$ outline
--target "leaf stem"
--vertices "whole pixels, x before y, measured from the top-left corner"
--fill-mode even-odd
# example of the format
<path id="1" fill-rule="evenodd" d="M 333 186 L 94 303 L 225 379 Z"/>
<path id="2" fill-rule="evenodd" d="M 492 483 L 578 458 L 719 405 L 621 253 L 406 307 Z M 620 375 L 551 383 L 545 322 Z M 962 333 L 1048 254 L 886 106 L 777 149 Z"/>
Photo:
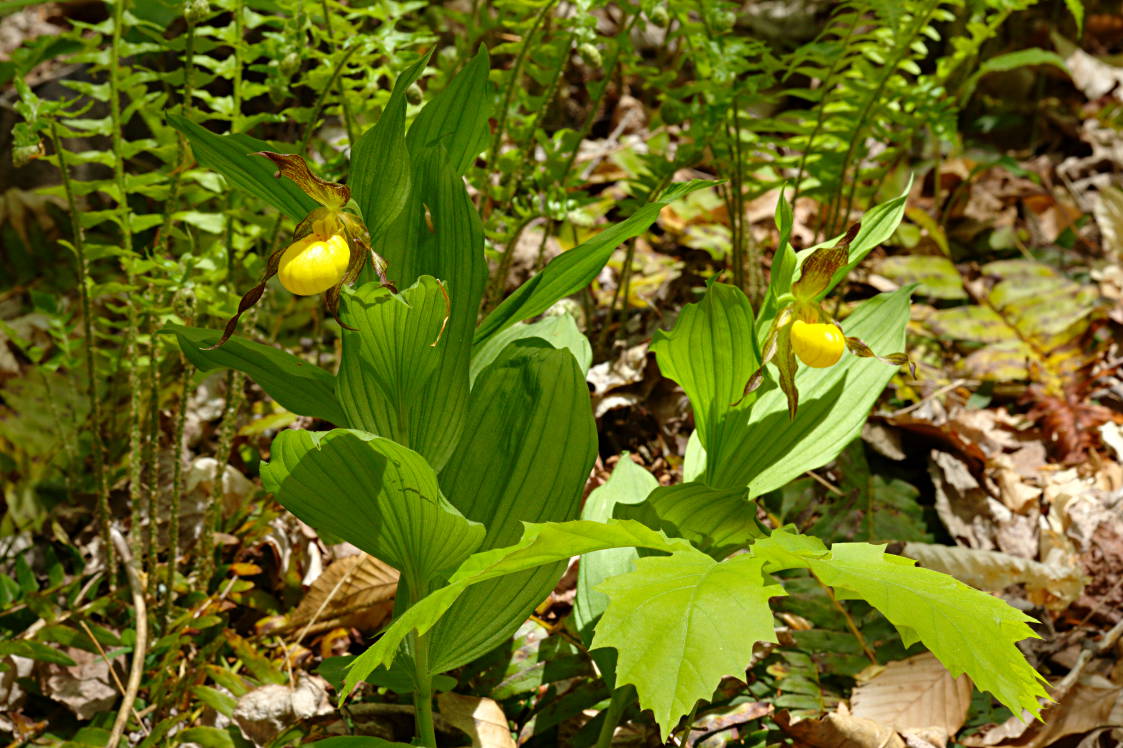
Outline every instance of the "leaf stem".
<path id="1" fill-rule="evenodd" d="M 615 731 L 626 708 L 634 697 L 634 687 L 626 685 L 613 691 L 609 705 L 604 711 L 605 718 L 599 733 L 595 748 L 610 748 Z"/>
<path id="2" fill-rule="evenodd" d="M 432 704 L 432 680 L 429 670 L 429 644 L 427 635 L 418 636 L 415 631 L 411 636 L 413 637 L 413 653 L 415 669 L 416 687 L 414 695 L 415 719 L 415 731 L 422 744 L 428 748 L 436 748 L 437 744 L 436 740 Z"/>
<path id="3" fill-rule="evenodd" d="M 831 587 L 823 582 L 819 577 L 812 572 L 812 575 L 816 580 L 825 590 L 833 606 L 840 612 L 844 619 L 847 627 L 856 639 L 865 655 L 874 666 L 878 664 L 877 658 L 858 628 L 852 617 L 836 598 Z"/>

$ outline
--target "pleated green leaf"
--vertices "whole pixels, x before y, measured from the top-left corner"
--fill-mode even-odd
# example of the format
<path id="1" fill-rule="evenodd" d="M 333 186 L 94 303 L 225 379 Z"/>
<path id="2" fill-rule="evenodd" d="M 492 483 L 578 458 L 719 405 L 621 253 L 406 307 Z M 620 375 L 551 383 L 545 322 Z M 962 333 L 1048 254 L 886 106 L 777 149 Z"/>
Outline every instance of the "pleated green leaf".
<path id="1" fill-rule="evenodd" d="M 230 338 L 221 348 L 203 351 L 221 337 L 221 332 L 171 324 L 159 331 L 176 335 L 181 349 L 188 360 L 202 371 L 231 368 L 249 375 L 265 392 L 282 406 L 295 414 L 319 418 L 340 426 L 352 425 L 336 397 L 336 377 L 328 372 L 285 351 L 237 337 Z"/>
<path id="2" fill-rule="evenodd" d="M 554 347 L 568 349 L 577 361 L 580 370 L 586 375 L 592 362 L 592 351 L 588 339 L 578 328 L 576 321 L 569 313 L 547 317 L 532 323 L 518 323 L 489 338 L 474 349 L 471 361 L 470 381 L 474 383 L 480 372 L 493 362 L 498 355 L 514 340 L 537 338 L 544 340 Z"/>
<path id="3" fill-rule="evenodd" d="M 406 90 L 419 78 L 431 55 L 431 51 L 398 77 L 390 98 L 377 123 L 358 138 L 351 152 L 351 172 L 348 182 L 375 247 L 383 233 L 401 214 L 408 203 L 412 184 L 411 164 L 405 136 Z"/>
<path id="4" fill-rule="evenodd" d="M 539 340 L 521 340 L 510 344 L 478 378 L 469 399 L 467 422 L 472 425 L 439 477 L 451 500 L 464 515 L 488 527 L 483 549 L 512 545 L 522 536 L 524 522 L 557 522 L 576 519 L 585 482 L 596 456 L 597 434 L 584 375 L 568 350 L 558 350 Z M 549 593 L 564 569 L 558 566 L 528 571 L 523 575 L 479 585 L 464 596 L 430 635 L 431 658 L 437 673 L 456 667 L 481 655 L 510 635 Z"/>
<path id="5" fill-rule="evenodd" d="M 719 562 L 696 550 L 637 560 L 635 571 L 610 579 L 599 586 L 611 601 L 597 628 L 592 647 L 611 647 L 617 650 L 616 685 L 634 684 L 642 708 L 651 709 L 663 736 L 702 699 L 709 699 L 723 676 L 742 672 L 749 663 L 756 641 L 776 642 L 769 598 L 786 594 L 781 586 L 768 584 L 762 572 L 763 560 L 743 555 Z"/>
<path id="6" fill-rule="evenodd" d="M 555 257 L 542 271 L 531 278 L 493 310 L 476 330 L 475 341 L 477 345 L 511 325 L 542 313 L 557 301 L 578 291 L 592 281 L 608 261 L 618 245 L 643 232 L 657 219 L 661 208 L 695 190 L 714 184 L 706 180 L 693 180 L 687 183 L 675 185 L 664 193 L 661 199 L 643 206 L 628 218 L 606 229 L 588 241 Z"/>
<path id="7" fill-rule="evenodd" d="M 759 366 L 754 339 L 754 328 L 752 308 L 745 294 L 734 286 L 714 282 L 707 290 L 701 301 L 684 306 L 671 332 L 656 331 L 651 346 L 663 374 L 679 383 L 689 397 L 694 413 L 697 432 L 704 446 L 709 448 L 721 423 L 730 413 L 746 411 L 749 402 L 742 403 L 735 408 L 730 404 L 741 400 L 745 385 Z"/>
<path id="8" fill-rule="evenodd" d="M 612 520 L 601 522 L 576 520 L 562 523 L 527 524 L 519 542 L 513 546 L 478 552 L 466 560 L 450 578 L 448 584 L 433 592 L 408 609 L 387 628 L 380 639 L 352 662 L 342 690 L 344 698 L 378 666 L 389 667 L 409 633 L 415 631 L 422 635 L 429 632 L 457 600 L 468 590 L 492 580 L 563 562 L 572 556 L 605 549 L 627 547 L 644 548 L 669 553 L 694 551 L 687 541 L 674 539 L 634 521 Z"/>
<path id="9" fill-rule="evenodd" d="M 717 489 L 695 481 L 656 488 L 642 504 L 618 507 L 615 516 L 640 521 L 671 536 L 685 538 L 701 550 L 719 559 L 738 549 L 745 547 L 763 534 L 756 520 L 756 505 L 748 500 L 746 489 Z"/>
<path id="10" fill-rule="evenodd" d="M 630 571 L 638 555 L 633 547 L 596 551 L 582 556 L 580 560 L 574 608 L 574 619 L 578 629 L 590 641 L 592 632 L 587 628 L 603 613 L 608 601 L 608 597 L 594 587 L 609 578 Z M 640 504 L 659 484 L 655 477 L 648 471 L 633 461 L 624 452 L 607 481 L 589 494 L 581 513 L 582 520 L 605 522 L 609 520 L 618 506 Z"/>
<path id="11" fill-rule="evenodd" d="M 800 394 L 800 407 L 794 420 L 789 418 L 787 402 L 779 388 L 773 387 L 760 394 L 747 415 L 726 419 L 707 453 L 704 482 L 715 488 L 748 488 L 751 498 L 780 487 L 804 472 L 821 466 L 832 460 L 860 431 L 875 401 L 898 369 L 874 359 L 845 354 L 837 365 L 823 369 L 800 367 L 794 379 Z M 861 337 L 879 354 L 902 351 L 909 310 L 910 286 L 891 293 L 879 295 L 859 305 L 842 324 L 847 335 Z"/>
<path id="12" fill-rule="evenodd" d="M 267 158 L 250 154 L 264 151 L 283 152 L 284 148 L 243 134 L 217 135 L 181 116 L 170 112 L 165 114 L 168 122 L 187 137 L 197 162 L 220 173 L 236 187 L 267 202 L 295 221 L 299 221 L 319 206 L 292 181 L 275 177 L 276 168 Z"/>
<path id="13" fill-rule="evenodd" d="M 769 563 L 769 572 L 790 568 L 808 568 L 824 583 L 836 589 L 841 599 L 863 599 L 883 614 L 898 629 L 906 646 L 921 641 L 943 664 L 954 678 L 965 672 L 979 689 L 988 691 L 1016 715 L 1025 710 L 1038 717 L 1042 707 L 1039 699 L 1047 696 L 1044 679 L 1028 663 L 1015 644 L 1025 638 L 1039 638 L 1027 624 L 1034 620 L 1000 599 L 974 589 L 946 574 L 913 566 L 916 561 L 885 553 L 884 546 L 861 543 L 836 543 L 828 550 L 819 540 L 781 529 L 753 545 L 752 555 Z"/>
<path id="14" fill-rule="evenodd" d="M 489 59 L 486 46 L 481 44 L 475 57 L 451 80 L 446 88 L 425 105 L 411 126 L 407 138 L 409 150 L 415 154 L 427 149 L 443 148 L 447 156 L 447 162 L 455 176 L 462 175 L 488 142 L 488 122 L 491 98 L 488 94 Z"/>
<path id="15" fill-rule="evenodd" d="M 424 275 L 399 295 L 371 282 L 343 296 L 341 319 L 354 330 L 343 330 L 343 355 L 338 377 L 338 397 L 350 425 L 393 440 L 420 453 L 432 465 L 441 467 L 451 452 L 457 435 L 449 423 L 462 423 L 463 415 L 449 411 L 463 411 L 467 395 L 466 360 L 457 371 L 448 364 L 449 357 L 463 361 L 468 353 L 458 350 L 449 336 L 440 334 L 448 309 L 439 281 Z"/>
<path id="16" fill-rule="evenodd" d="M 485 528 L 461 515 L 442 495 L 434 472 L 421 455 L 390 440 L 361 431 L 338 429 L 328 432 L 284 431 L 273 440 L 270 462 L 262 467 L 263 483 L 289 511 L 314 528 L 326 530 L 400 570 L 411 585 L 425 585 L 455 568 L 479 547 Z"/>

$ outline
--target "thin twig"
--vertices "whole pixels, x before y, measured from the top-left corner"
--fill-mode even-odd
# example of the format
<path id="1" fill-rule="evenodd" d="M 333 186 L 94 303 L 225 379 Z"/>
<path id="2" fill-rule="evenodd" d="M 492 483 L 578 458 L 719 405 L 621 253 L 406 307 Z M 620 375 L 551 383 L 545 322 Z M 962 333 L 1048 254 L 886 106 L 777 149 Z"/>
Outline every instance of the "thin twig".
<path id="1" fill-rule="evenodd" d="M 833 590 L 817 576 L 812 573 L 814 577 L 825 590 L 832 604 L 843 616 L 847 626 L 859 644 L 863 652 L 873 665 L 877 665 L 878 662 L 874 653 L 859 630 L 849 613 L 839 602 L 835 596 Z"/>
<path id="2" fill-rule="evenodd" d="M 119 693 L 123 696 L 126 694 L 126 688 L 121 682 L 113 666 L 100 642 L 96 638 L 87 624 L 84 620 L 79 620 L 79 624 L 83 629 L 107 665 L 109 673 L 113 680 Z M 152 733 L 143 722 L 141 714 L 134 707 L 131 714 L 141 726 L 147 736 Z"/>
<path id="3" fill-rule="evenodd" d="M 120 706 L 106 748 L 116 748 L 122 736 L 138 692 L 145 661 L 148 635 L 147 618 L 147 610 L 142 583 L 136 568 L 136 563 L 132 556 L 124 537 L 116 527 L 111 527 L 110 532 L 113 543 L 123 563 L 129 583 L 136 622 L 136 635 L 128 681 L 123 700 Z"/>

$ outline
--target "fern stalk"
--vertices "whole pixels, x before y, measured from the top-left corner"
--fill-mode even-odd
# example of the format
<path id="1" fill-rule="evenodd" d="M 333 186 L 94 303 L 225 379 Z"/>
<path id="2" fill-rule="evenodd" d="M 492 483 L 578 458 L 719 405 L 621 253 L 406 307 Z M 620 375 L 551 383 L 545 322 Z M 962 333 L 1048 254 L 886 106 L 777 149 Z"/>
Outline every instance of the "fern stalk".
<path id="1" fill-rule="evenodd" d="M 299 147 L 299 152 L 304 153 L 315 131 L 317 122 L 324 108 L 328 92 L 334 87 L 349 59 L 359 47 L 354 45 L 344 50 L 329 79 L 318 95 Z"/>
<path id="2" fill-rule="evenodd" d="M 230 456 L 237 419 L 243 400 L 244 374 L 231 369 L 227 372 L 226 383 L 226 401 L 221 421 L 218 443 L 215 456 L 216 461 L 211 500 L 205 509 L 201 545 L 200 574 L 203 584 L 207 585 L 215 569 L 215 551 L 214 528 L 222 514 L 221 509 L 224 503 L 224 476 Z"/>
<path id="3" fill-rule="evenodd" d="M 497 159 L 504 134 L 512 96 L 521 74 L 522 67 L 531 44 L 538 29 L 555 5 L 557 0 L 551 0 L 543 6 L 534 20 L 520 48 L 513 65 L 504 93 L 504 97 L 499 110 L 499 117 L 487 160 L 488 165 L 494 167 Z"/>
<path id="4" fill-rule="evenodd" d="M 846 58 L 845 50 L 849 45 L 861 19 L 861 13 L 853 12 L 853 21 L 848 28 L 842 43 L 842 51 L 832 63 L 827 75 L 820 84 L 823 94 L 816 107 L 817 111 L 816 123 L 802 152 L 795 182 L 795 186 L 791 204 L 794 208 L 799 197 L 809 155 L 813 152 L 813 146 L 825 123 L 826 117 L 826 103 L 834 85 L 834 77 L 840 71 L 842 61 Z"/>
<path id="5" fill-rule="evenodd" d="M 874 104 L 879 100 L 885 87 L 903 61 L 910 48 L 912 41 L 928 22 L 942 0 L 931 0 L 922 15 L 915 16 L 916 22 L 903 37 L 894 54 L 872 92 L 867 98 L 857 119 L 857 125 L 852 136 L 839 173 L 844 181 Z M 825 225 L 830 229 L 828 236 L 837 233 L 835 226 L 836 222 L 846 223 L 852 210 L 855 194 L 859 180 L 856 172 L 851 182 L 844 211 L 842 207 L 841 192 L 836 196 L 829 219 Z"/>
<path id="6" fill-rule="evenodd" d="M 173 597 L 175 580 L 178 563 L 178 552 L 180 528 L 179 524 L 182 498 L 185 480 L 184 463 L 185 446 L 184 442 L 185 426 L 189 397 L 189 389 L 194 367 L 187 362 L 181 352 L 180 357 L 182 366 L 179 385 L 179 407 L 175 424 L 173 448 L 173 472 L 169 511 L 168 545 L 165 595 L 161 609 L 161 631 L 166 629 Z"/>
<path id="7" fill-rule="evenodd" d="M 132 242 L 124 167 L 123 131 L 124 123 L 121 116 L 120 50 L 126 0 L 115 0 L 114 5 L 108 76 L 110 93 L 109 98 L 112 137 L 114 182 L 117 188 L 117 219 L 126 267 L 127 285 L 132 288 L 136 281 L 131 262 Z M 129 395 L 129 493 L 133 533 L 131 537 L 134 558 L 144 558 L 144 548 L 140 534 L 142 477 L 141 404 L 142 395 L 136 364 L 137 343 L 139 323 L 134 303 L 127 303 L 126 359 L 125 365 L 129 367 L 128 377 Z"/>
<path id="8" fill-rule="evenodd" d="M 146 590 L 150 599 L 155 592 L 157 560 L 157 529 L 159 513 L 157 507 L 158 486 L 160 477 L 159 462 L 159 403 L 160 385 L 158 347 L 156 336 L 157 320 L 154 314 L 149 316 L 148 336 L 149 340 L 148 348 L 149 356 L 146 387 L 149 395 L 147 427 L 144 444 L 144 463 L 146 470 L 145 493 L 145 501 L 148 523 L 144 541 L 145 551 L 144 561 L 147 578 Z"/>
<path id="9" fill-rule="evenodd" d="M 348 143 L 353 146 L 355 139 L 353 119 L 347 97 L 346 88 L 341 77 L 337 77 L 340 105 L 348 138 Z M 321 8 L 325 18 L 325 27 L 332 46 L 338 48 L 338 44 L 335 34 L 331 15 L 328 8 L 327 0 L 321 0 Z"/>
<path id="10" fill-rule="evenodd" d="M 613 51 L 613 55 L 605 70 L 605 78 L 592 101 L 587 115 L 573 142 L 574 144 L 563 167 L 560 171 L 563 181 L 567 179 L 576 159 L 579 144 L 586 138 L 594 122 L 617 67 L 623 42 L 618 40 Z M 491 280 L 490 286 L 485 296 L 484 313 L 490 311 L 498 302 L 513 256 L 512 250 L 517 239 L 517 234 L 501 258 L 499 267 Z M 620 33 L 620 39 L 627 39 L 640 16 L 640 13 L 634 13 L 628 24 Z M 545 230 L 547 235 L 553 231 L 553 222 L 549 221 Z M 488 164 L 494 164 L 494 153 Z M 527 220 L 519 230 L 527 225 Z"/>
<path id="11" fill-rule="evenodd" d="M 539 28 L 555 4 L 556 0 L 551 0 L 539 11 L 518 52 L 510 74 L 499 111 L 499 117 L 487 160 L 488 167 L 496 168 L 514 90 L 518 83 L 528 50 Z M 485 314 L 497 305 L 513 260 L 513 251 L 522 232 L 532 219 L 526 219 L 521 222 L 510 238 L 485 292 L 483 307 Z M 518 179 L 515 179 L 516 188 L 512 191 L 511 202 L 518 193 Z M 484 212 L 488 214 L 491 210 L 490 204 Z M 534 141 L 532 128 L 530 142 Z"/>
<path id="12" fill-rule="evenodd" d="M 109 492 L 106 478 L 105 457 L 103 450 L 101 405 L 97 385 L 95 363 L 93 350 L 94 342 L 91 307 L 89 295 L 89 271 L 80 216 L 65 159 L 65 154 L 59 135 L 56 121 L 52 118 L 50 122 L 50 135 L 57 158 L 70 218 L 75 252 L 78 262 L 78 281 L 83 330 L 83 350 L 87 374 L 87 391 L 91 406 L 92 431 L 91 448 L 93 456 L 96 493 L 96 513 L 99 532 L 104 550 L 107 576 L 112 581 L 116 564 L 116 555 L 110 532 Z"/>

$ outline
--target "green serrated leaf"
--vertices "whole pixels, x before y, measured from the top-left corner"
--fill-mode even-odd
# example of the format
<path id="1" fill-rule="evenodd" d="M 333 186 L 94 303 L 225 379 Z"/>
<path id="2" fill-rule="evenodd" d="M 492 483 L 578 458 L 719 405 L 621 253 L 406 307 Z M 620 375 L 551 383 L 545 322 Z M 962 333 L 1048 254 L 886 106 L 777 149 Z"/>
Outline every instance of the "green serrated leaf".
<path id="1" fill-rule="evenodd" d="M 344 698 L 378 666 L 390 667 L 400 645 L 412 630 L 424 635 L 434 626 L 465 591 L 473 585 L 563 561 L 573 556 L 611 548 L 637 547 L 672 553 L 678 551 L 695 552 L 687 541 L 669 538 L 634 521 L 612 520 L 603 523 L 583 520 L 559 523 L 526 524 L 522 538 L 513 546 L 480 552 L 468 558 L 450 578 L 448 584 L 432 593 L 407 610 L 386 629 L 381 638 L 356 659 L 349 670 L 342 693 Z"/>
<path id="2" fill-rule="evenodd" d="M 769 572 L 787 568 L 808 568 L 825 584 L 835 588 L 841 599 L 863 599 L 882 613 L 899 631 L 906 647 L 918 641 L 924 644 L 956 678 L 966 672 L 980 689 L 988 691 L 1015 713 L 1025 710 L 1038 717 L 1042 708 L 1039 698 L 1046 698 L 1045 679 L 1032 668 L 1015 645 L 1019 640 L 1038 637 L 1027 624 L 1033 619 L 999 599 L 974 589 L 945 574 L 914 566 L 913 560 L 885 553 L 885 547 L 862 543 L 835 543 L 829 551 L 816 539 L 794 534 L 784 528 L 753 545 L 752 556 L 769 562 Z"/>
<path id="3" fill-rule="evenodd" d="M 741 673 L 748 664 L 756 641 L 776 642 L 769 598 L 785 594 L 781 586 L 766 583 L 762 570 L 765 560 L 742 555 L 720 562 L 694 550 L 669 556 L 638 559 L 634 572 L 612 578 L 599 586 L 611 602 L 597 627 L 592 647 L 611 647 L 617 650 L 616 685 L 634 684 L 642 707 L 651 710 L 664 736 L 701 699 L 708 699 L 724 675 Z"/>
<path id="4" fill-rule="evenodd" d="M 583 636 L 587 633 L 586 642 L 591 641 L 591 631 L 586 628 L 602 615 L 609 598 L 594 587 L 606 579 L 629 571 L 638 555 L 633 547 L 598 551 L 582 556 L 579 565 L 573 618 Z M 616 506 L 640 504 L 659 484 L 654 476 L 624 453 L 606 482 L 592 491 L 586 501 L 581 514 L 583 520 L 604 522 L 611 518 Z"/>

